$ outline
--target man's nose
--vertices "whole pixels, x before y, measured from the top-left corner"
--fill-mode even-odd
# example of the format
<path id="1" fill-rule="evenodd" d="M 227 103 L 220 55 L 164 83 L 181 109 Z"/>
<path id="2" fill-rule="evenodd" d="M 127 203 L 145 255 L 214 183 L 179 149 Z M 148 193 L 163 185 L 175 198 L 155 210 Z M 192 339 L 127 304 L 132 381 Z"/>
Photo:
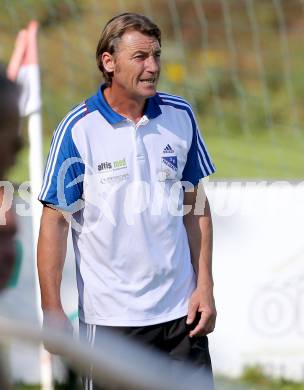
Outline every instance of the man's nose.
<path id="1" fill-rule="evenodd" d="M 159 60 L 153 56 L 149 56 L 146 60 L 145 66 L 146 64 L 146 70 L 152 73 L 154 73 L 158 72 L 160 67 Z"/>

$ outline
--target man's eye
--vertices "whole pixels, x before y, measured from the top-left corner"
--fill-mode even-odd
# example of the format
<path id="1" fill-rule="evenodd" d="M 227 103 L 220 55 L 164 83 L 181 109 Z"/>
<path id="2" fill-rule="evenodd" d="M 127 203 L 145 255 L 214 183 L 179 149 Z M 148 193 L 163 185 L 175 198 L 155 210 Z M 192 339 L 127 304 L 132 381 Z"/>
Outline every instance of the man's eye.
<path id="1" fill-rule="evenodd" d="M 144 57 L 144 55 L 140 54 L 142 55 L 136 55 L 135 58 L 138 59 L 143 59 Z"/>

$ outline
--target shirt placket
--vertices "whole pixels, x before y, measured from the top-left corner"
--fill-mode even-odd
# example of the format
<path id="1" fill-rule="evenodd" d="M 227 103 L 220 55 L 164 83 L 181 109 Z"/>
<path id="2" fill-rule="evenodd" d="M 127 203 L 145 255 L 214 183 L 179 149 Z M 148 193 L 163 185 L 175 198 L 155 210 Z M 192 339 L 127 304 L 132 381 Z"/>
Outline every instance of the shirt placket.
<path id="1" fill-rule="evenodd" d="M 131 120 L 128 120 L 133 130 L 133 142 L 135 151 L 134 156 L 135 154 L 135 161 L 137 169 L 136 170 L 135 180 L 147 180 L 148 170 L 147 152 L 143 140 L 143 126 L 147 124 L 149 120 L 145 116 L 140 119 L 140 121 L 136 123 Z"/>

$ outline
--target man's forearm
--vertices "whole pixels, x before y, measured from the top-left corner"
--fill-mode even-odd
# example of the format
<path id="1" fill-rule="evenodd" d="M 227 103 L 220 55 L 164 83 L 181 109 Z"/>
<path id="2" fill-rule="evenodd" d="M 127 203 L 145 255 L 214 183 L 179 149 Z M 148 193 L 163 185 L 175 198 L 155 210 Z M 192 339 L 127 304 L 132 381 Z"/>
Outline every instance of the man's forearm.
<path id="1" fill-rule="evenodd" d="M 38 261 L 38 270 L 41 295 L 41 303 L 43 311 L 55 311 L 62 310 L 60 295 L 60 289 L 62 276 L 62 272 L 66 254 L 68 227 L 69 226 L 62 215 L 58 211 L 45 207 L 44 208 L 41 223 L 38 244 L 38 251 L 37 255 Z"/>
<path id="2" fill-rule="evenodd" d="M 197 276 L 197 283 L 198 287 L 205 286 L 213 287 L 212 268 L 212 257 L 213 235 L 212 220 L 208 200 L 206 200 L 204 215 L 196 215 L 192 212 L 188 214 L 184 217 L 184 222 L 188 237 L 191 255 L 192 263 Z"/>
<path id="3" fill-rule="evenodd" d="M 188 237 L 193 267 L 197 276 L 197 286 L 190 298 L 188 307 L 187 324 L 192 324 L 198 314 L 200 319 L 195 328 L 190 331 L 189 336 L 192 337 L 199 334 L 206 335 L 214 330 L 216 318 L 216 310 L 213 293 L 212 260 L 212 255 L 213 233 L 211 216 L 209 204 L 206 197 L 204 214 L 200 215 L 195 215 L 193 211 L 184 216 L 184 222 Z M 185 196 L 186 204 L 190 204 L 195 205 L 197 190 L 196 188 L 193 194 Z"/>

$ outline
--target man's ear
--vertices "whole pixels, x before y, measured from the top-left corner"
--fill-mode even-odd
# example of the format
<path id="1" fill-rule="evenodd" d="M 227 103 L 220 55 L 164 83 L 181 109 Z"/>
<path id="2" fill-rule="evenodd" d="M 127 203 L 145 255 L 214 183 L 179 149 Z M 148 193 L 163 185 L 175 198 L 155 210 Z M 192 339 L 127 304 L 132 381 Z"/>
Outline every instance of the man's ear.
<path id="1" fill-rule="evenodd" d="M 114 71 L 114 58 L 110 53 L 106 52 L 104 52 L 101 57 L 101 58 L 103 65 L 104 69 L 109 73 Z"/>

